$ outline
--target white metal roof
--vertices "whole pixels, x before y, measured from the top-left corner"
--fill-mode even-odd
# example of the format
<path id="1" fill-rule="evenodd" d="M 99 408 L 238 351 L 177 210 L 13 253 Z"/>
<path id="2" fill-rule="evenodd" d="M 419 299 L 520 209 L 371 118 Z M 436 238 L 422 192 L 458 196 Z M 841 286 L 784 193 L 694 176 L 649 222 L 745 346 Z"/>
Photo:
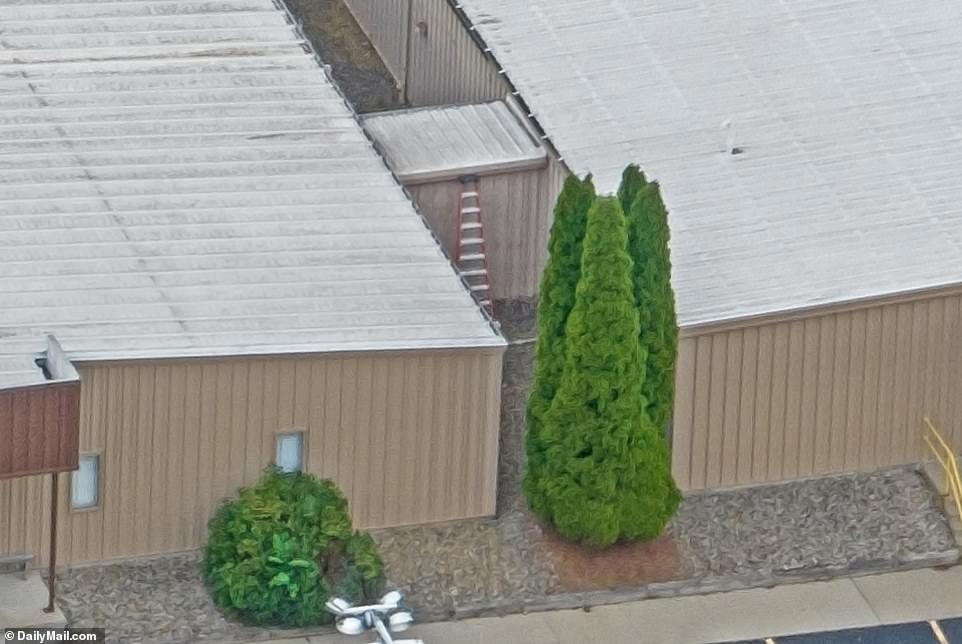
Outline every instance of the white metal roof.
<path id="1" fill-rule="evenodd" d="M 578 173 L 594 172 L 600 189 L 614 191 L 622 166 L 635 160 L 661 181 L 672 219 L 674 276 L 680 320 L 686 326 L 962 282 L 962 98 L 962 3 L 944 0 L 910 4 L 901 0 L 719 0 L 711 3 L 688 0 L 460 0 L 462 6 L 570 167 Z M 743 154 L 727 155 L 726 120 Z"/>
<path id="2" fill-rule="evenodd" d="M 52 336 L 26 335 L 0 335 L 0 390 L 71 381 L 80 379 L 77 371 L 65 356 L 57 339 Z M 43 360 L 44 368 L 39 365 L 38 360 Z"/>
<path id="3" fill-rule="evenodd" d="M 504 100 L 478 104 L 432 107 L 375 113 L 362 118 L 362 123 L 402 182 L 411 184 L 455 178 L 460 175 L 500 173 L 542 167 L 548 161 L 545 149 L 533 136 L 509 105 Z"/>
<path id="4" fill-rule="evenodd" d="M 11 388 L 38 385 L 46 382 L 43 371 L 35 362 L 36 358 L 41 355 L 46 347 L 45 339 L 41 336 L 11 336 L 0 337 L 0 390 Z"/>
<path id="5" fill-rule="evenodd" d="M 0 336 L 56 334 L 71 360 L 84 360 L 502 345 L 345 103 L 283 11 L 270 0 L 5 0 L 0 6 Z"/>

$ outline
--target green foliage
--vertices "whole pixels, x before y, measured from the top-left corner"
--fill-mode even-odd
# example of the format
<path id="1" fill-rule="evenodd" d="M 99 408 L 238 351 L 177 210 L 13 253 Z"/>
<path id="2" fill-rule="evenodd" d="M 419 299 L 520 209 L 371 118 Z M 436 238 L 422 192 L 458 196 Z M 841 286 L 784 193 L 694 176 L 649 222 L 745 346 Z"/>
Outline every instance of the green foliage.
<path id="1" fill-rule="evenodd" d="M 625 216 L 628 217 L 631 208 L 639 191 L 648 184 L 647 179 L 637 164 L 629 164 L 623 172 L 622 179 L 617 194 Z"/>
<path id="2" fill-rule="evenodd" d="M 581 249 L 584 236 L 588 210 L 594 198 L 594 188 L 590 175 L 582 180 L 572 176 L 567 179 L 554 210 L 554 218 L 549 241 L 549 255 L 542 279 L 538 312 L 539 333 L 535 351 L 536 365 L 533 383 L 527 406 L 527 434 L 526 438 L 527 470 L 523 486 L 530 505 L 540 513 L 544 500 L 534 482 L 541 478 L 540 470 L 544 459 L 544 448 L 539 439 L 543 418 L 550 406 L 560 381 L 564 365 L 565 326 L 575 300 L 575 291 L 581 271 Z"/>
<path id="3" fill-rule="evenodd" d="M 223 505 L 210 521 L 204 568 L 215 602 L 222 608 L 249 623 L 263 625 L 302 626 L 330 623 L 332 618 L 324 609 L 325 602 L 334 593 L 356 601 L 375 598 L 383 588 L 383 564 L 370 535 L 353 532 L 346 499 L 332 482 L 301 473 L 283 473 L 275 468 L 269 468 L 257 484 L 240 490 L 238 498 Z"/>
<path id="4" fill-rule="evenodd" d="M 339 558 L 341 566 L 333 568 L 336 581 L 333 594 L 342 597 L 373 599 L 379 596 L 383 589 L 384 567 L 374 541 L 368 534 L 356 532 L 346 543 L 345 551 L 346 555 Z"/>
<path id="5" fill-rule="evenodd" d="M 674 397 L 674 373 L 677 354 L 678 331 L 673 292 L 670 279 L 669 232 L 667 214 L 657 182 L 650 182 L 638 187 L 628 212 L 629 253 L 634 263 L 633 276 L 634 292 L 640 315 L 640 342 L 646 357 L 645 379 L 642 388 L 642 393 L 647 402 L 647 412 L 656 427 L 665 432 L 672 413 Z"/>
<path id="6" fill-rule="evenodd" d="M 660 534 L 681 498 L 671 478 L 668 450 L 661 432 L 647 418 L 642 392 L 645 358 L 639 342 L 639 322 L 632 281 L 632 262 L 627 251 L 627 224 L 618 200 L 612 196 L 597 199 L 588 214 L 575 302 L 567 322 L 563 373 L 558 390 L 544 418 L 539 440 L 544 448 L 544 460 L 537 472 L 529 471 L 529 486 L 541 501 L 531 507 L 568 538 L 601 548 L 622 539 L 650 539 Z"/>

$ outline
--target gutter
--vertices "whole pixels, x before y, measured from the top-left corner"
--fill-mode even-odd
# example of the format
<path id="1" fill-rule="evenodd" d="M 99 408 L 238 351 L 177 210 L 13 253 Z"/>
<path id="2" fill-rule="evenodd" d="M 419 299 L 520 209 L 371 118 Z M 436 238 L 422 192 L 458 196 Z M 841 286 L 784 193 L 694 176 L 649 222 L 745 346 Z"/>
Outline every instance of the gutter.
<path id="1" fill-rule="evenodd" d="M 490 47 L 489 47 L 464 9 L 462 4 L 456 0 L 445 0 L 469 35 L 483 54 L 496 68 L 508 86 L 512 100 L 515 104 L 515 109 L 519 108 L 533 128 L 538 139 L 542 141 L 551 151 L 555 158 L 570 175 L 576 174 L 567 163 L 557 147 L 541 124 L 534 112 L 524 99 L 520 91 L 511 79 L 507 71 L 500 63 Z"/>
<path id="2" fill-rule="evenodd" d="M 446 251 L 408 190 L 378 148 L 377 144 L 363 125 L 362 118 L 348 99 L 333 76 L 332 67 L 323 61 L 304 31 L 303 26 L 283 0 L 272 0 L 272 4 L 285 16 L 299 38 L 304 49 L 313 59 L 330 84 L 337 93 L 346 108 L 380 160 L 382 165 L 394 180 L 397 186 L 403 193 L 412 209 L 420 219 L 422 224 L 434 241 L 436 250 L 447 260 L 455 277 L 460 283 L 464 291 L 495 336 L 504 341 L 499 322 L 483 307 L 478 304 L 465 278 L 459 275 L 452 257 Z"/>

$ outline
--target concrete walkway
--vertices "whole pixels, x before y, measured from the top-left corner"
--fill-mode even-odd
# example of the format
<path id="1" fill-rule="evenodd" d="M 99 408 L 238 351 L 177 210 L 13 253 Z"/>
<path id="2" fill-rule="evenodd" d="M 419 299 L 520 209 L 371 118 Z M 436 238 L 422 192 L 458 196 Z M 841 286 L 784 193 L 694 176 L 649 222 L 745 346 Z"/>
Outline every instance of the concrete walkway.
<path id="1" fill-rule="evenodd" d="M 650 600 L 596 608 L 589 611 L 562 611 L 421 625 L 402 635 L 407 638 L 421 637 L 427 644 L 583 644 L 593 642 L 608 644 L 700 644 L 751 639 L 962 616 L 962 566 L 941 571 L 921 570 L 776 587 L 680 598 Z M 374 637 L 321 636 L 280 640 L 274 644 L 368 644 Z"/>
<path id="2" fill-rule="evenodd" d="M 34 571 L 25 580 L 20 574 L 0 574 L 0 628 L 33 627 L 61 627 L 67 625 L 63 613 L 57 608 L 53 613 L 47 613 L 42 610 L 48 604 L 48 591 L 45 581 Z"/>

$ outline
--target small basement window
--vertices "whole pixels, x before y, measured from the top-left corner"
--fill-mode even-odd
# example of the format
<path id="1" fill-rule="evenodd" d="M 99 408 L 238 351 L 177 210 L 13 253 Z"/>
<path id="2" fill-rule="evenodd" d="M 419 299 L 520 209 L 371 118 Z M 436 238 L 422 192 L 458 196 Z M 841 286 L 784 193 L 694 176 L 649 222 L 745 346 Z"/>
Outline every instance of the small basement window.
<path id="1" fill-rule="evenodd" d="M 298 472 L 302 470 L 303 464 L 303 432 L 278 433 L 276 440 L 276 450 L 275 463 L 283 472 Z"/>
<path id="2" fill-rule="evenodd" d="M 99 488 L 100 470 L 99 455 L 81 455 L 79 459 L 79 468 L 72 473 L 71 488 L 71 509 L 76 510 L 87 509 L 95 507 L 99 504 Z"/>

